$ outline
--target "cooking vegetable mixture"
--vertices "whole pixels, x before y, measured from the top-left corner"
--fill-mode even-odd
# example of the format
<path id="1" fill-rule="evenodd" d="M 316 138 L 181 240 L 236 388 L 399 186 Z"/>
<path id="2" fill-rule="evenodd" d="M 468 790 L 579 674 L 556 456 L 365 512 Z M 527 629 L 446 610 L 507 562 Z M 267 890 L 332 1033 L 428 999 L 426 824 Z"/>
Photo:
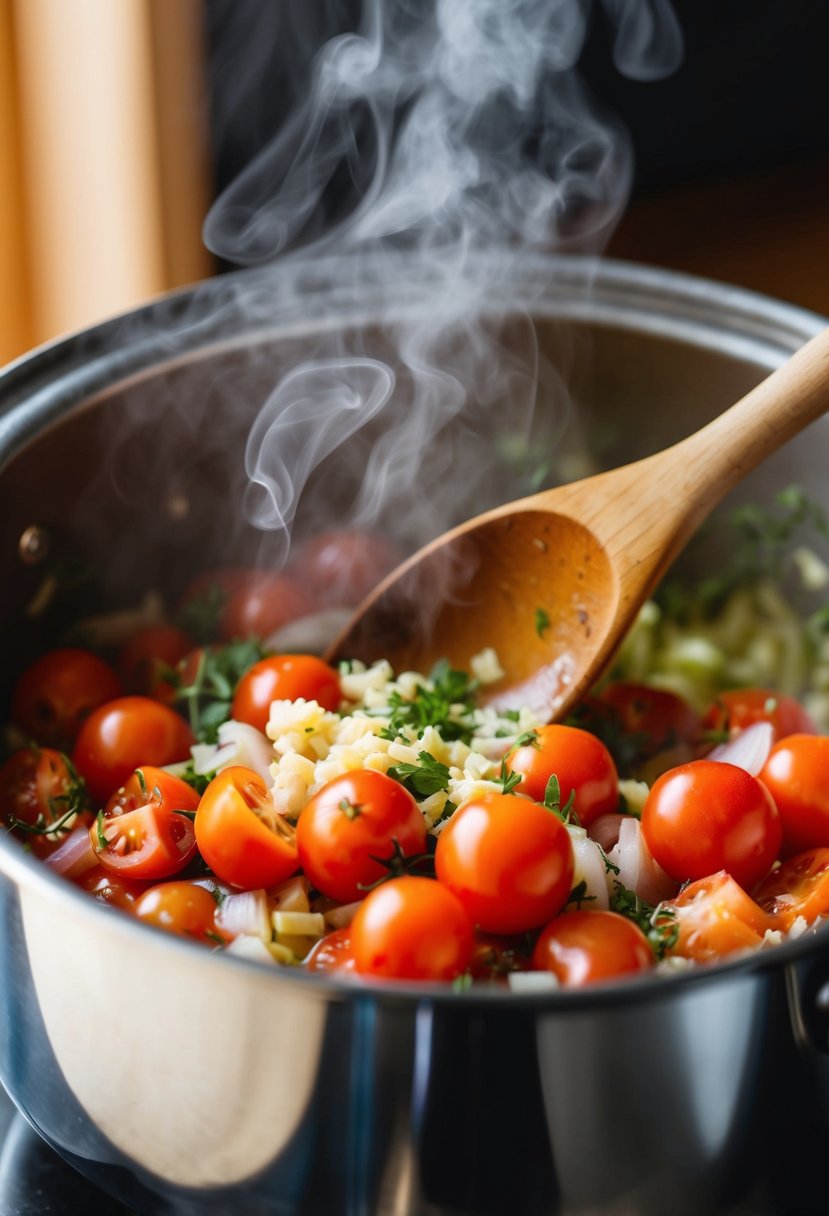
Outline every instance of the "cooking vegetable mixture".
<path id="1" fill-rule="evenodd" d="M 174 621 L 157 612 L 113 649 L 69 645 L 45 654 L 21 674 L 11 696 L 10 755 L 0 770 L 0 810 L 9 829 L 42 861 L 101 900 L 160 928 L 266 963 L 362 978 L 507 983 L 514 988 L 572 987 L 635 973 L 674 970 L 765 947 L 808 931 L 829 914 L 829 736 L 818 732 L 829 727 L 829 610 L 813 603 L 804 613 L 781 588 L 791 566 L 807 597 L 818 600 L 829 579 L 821 557 L 795 540 L 802 527 L 826 532 L 820 510 L 792 489 L 769 510 L 743 508 L 734 519 L 742 544 L 725 572 L 691 587 L 670 583 L 644 608 L 609 677 L 565 724 L 544 724 L 527 710 L 499 713 L 486 705 L 486 690 L 500 679 L 496 642 L 463 673 L 442 664 L 426 675 L 351 662 L 335 670 L 307 650 L 315 626 L 328 631 L 337 605 L 357 601 L 395 559 L 387 541 L 344 531 L 316 538 L 280 576 L 233 569 L 208 572 L 186 591 Z M 538 605 L 535 627 L 547 628 L 551 606 Z"/>

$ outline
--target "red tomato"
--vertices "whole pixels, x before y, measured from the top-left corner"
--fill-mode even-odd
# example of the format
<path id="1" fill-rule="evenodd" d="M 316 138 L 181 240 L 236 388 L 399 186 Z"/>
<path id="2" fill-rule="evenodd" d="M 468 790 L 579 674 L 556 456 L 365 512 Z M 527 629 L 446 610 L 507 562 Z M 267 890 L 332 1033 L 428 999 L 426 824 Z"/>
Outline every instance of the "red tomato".
<path id="1" fill-rule="evenodd" d="M 527 971 L 530 967 L 530 957 L 527 951 L 526 939 L 522 937 L 504 937 L 476 932 L 473 954 L 469 969 L 473 979 L 493 981 L 502 980 L 510 973 Z"/>
<path id="2" fill-rule="evenodd" d="M 291 876 L 298 867 L 295 830 L 276 810 L 262 778 L 253 771 L 241 766 L 233 766 L 222 771 L 210 783 L 200 801 L 195 820 L 196 841 L 203 858 L 218 877 L 232 886 L 243 889 L 255 889 L 273 886 Z"/>
<path id="3" fill-rule="evenodd" d="M 532 955 L 532 969 L 541 971 L 546 970 L 556 975 L 564 987 L 573 988 L 648 970 L 654 965 L 654 953 L 642 930 L 630 920 L 616 913 L 603 910 L 584 910 L 565 913 L 554 920 L 541 932 Z"/>
<path id="4" fill-rule="evenodd" d="M 103 866 L 97 865 L 92 869 L 87 871 L 75 880 L 76 884 L 94 896 L 97 900 L 129 911 L 137 900 L 148 888 L 147 882 L 125 878 L 122 874 L 109 871 Z"/>
<path id="5" fill-rule="evenodd" d="M 234 694 L 230 715 L 235 719 L 253 725 L 264 733 L 268 721 L 270 706 L 273 700 L 316 700 L 325 710 L 336 711 L 342 698 L 337 673 L 319 658 L 309 655 L 273 655 L 256 662 L 240 679 Z"/>
<path id="6" fill-rule="evenodd" d="M 167 672 L 175 667 L 192 650 L 192 641 L 183 631 L 169 624 L 159 624 L 141 629 L 126 642 L 118 655 L 118 667 L 128 692 L 156 697 L 158 686 Z"/>
<path id="7" fill-rule="evenodd" d="M 776 926 L 787 932 L 798 917 L 803 917 L 809 925 L 820 916 L 829 915 L 829 848 L 816 848 L 793 856 L 765 877 L 754 892 L 754 897 L 759 906 L 771 917 Z"/>
<path id="8" fill-rule="evenodd" d="M 129 696 L 111 701 L 96 709 L 85 721 L 76 742 L 72 758 L 76 768 L 86 781 L 92 798 L 99 803 L 105 802 L 127 779 L 133 771 L 142 765 L 163 766 L 188 759 L 194 737 L 187 723 L 171 709 L 150 698 Z"/>
<path id="9" fill-rule="evenodd" d="M 121 695 L 122 687 L 119 677 L 111 666 L 90 651 L 74 648 L 67 648 L 48 652 L 25 670 L 18 680 L 12 692 L 11 715 L 13 722 L 40 744 L 65 750 L 70 748 L 87 716 L 100 705 Z"/>
<path id="10" fill-rule="evenodd" d="M 794 733 L 817 734 L 817 729 L 809 714 L 794 698 L 771 690 L 752 688 L 721 692 L 702 718 L 701 727 L 704 732 L 726 733 L 732 738 L 739 734 L 749 726 L 762 721 L 771 723 L 774 728 L 775 742 Z"/>
<path id="11" fill-rule="evenodd" d="M 302 548 L 297 559 L 298 569 L 314 603 L 328 606 L 357 605 L 403 558 L 395 545 L 385 537 L 358 531 L 342 529 L 324 532 L 308 541 Z"/>
<path id="12" fill-rule="evenodd" d="M 775 927 L 772 920 L 729 874 L 722 870 L 688 885 L 669 906 L 675 910 L 679 934 L 678 939 L 670 953 L 702 962 L 712 961 L 737 951 L 757 948 L 761 943 L 766 930 Z"/>
<path id="13" fill-rule="evenodd" d="M 329 897 L 344 903 L 363 898 L 368 887 L 390 873 L 381 861 L 394 858 L 396 847 L 407 856 L 421 854 L 426 850 L 427 834 L 422 813 L 412 795 L 397 781 L 381 772 L 365 769 L 358 769 L 331 780 L 313 796 L 301 812 L 297 827 L 297 842 L 300 864 L 313 886 Z"/>
<path id="14" fill-rule="evenodd" d="M 89 830 L 89 837 L 101 866 L 129 878 L 156 880 L 169 877 L 181 871 L 195 855 L 196 848 L 193 823 L 187 816 L 167 809 L 155 800 L 135 809 L 109 819 L 101 817 Z"/>
<path id="15" fill-rule="evenodd" d="M 640 759 L 646 759 L 662 751 L 690 741 L 696 737 L 699 727 L 699 719 L 695 710 L 680 697 L 668 691 L 628 682 L 617 682 L 606 687 L 600 694 L 601 701 L 612 708 L 625 735 L 638 737 L 637 754 Z"/>
<path id="16" fill-rule="evenodd" d="M 0 816 L 32 849 L 37 856 L 46 856 L 56 848 L 75 824 L 75 817 L 66 817 L 72 809 L 86 812 L 86 795 L 82 784 L 62 753 L 48 748 L 25 748 L 13 754 L 0 769 Z M 26 832 L 25 827 L 14 827 L 17 822 L 39 830 Z M 49 825 L 64 825 L 53 832 L 48 831 Z"/>
<path id="17" fill-rule="evenodd" d="M 472 924 L 462 904 L 446 886 L 429 878 L 406 876 L 384 882 L 370 893 L 357 911 L 351 926 L 351 938 L 356 972 L 383 978 L 421 980 L 449 980 L 466 971 L 471 961 L 474 943 Z"/>
<path id="18" fill-rule="evenodd" d="M 572 790 L 575 795 L 574 810 L 582 826 L 586 826 L 601 815 L 618 809 L 619 800 L 617 771 L 609 751 L 598 738 L 579 728 L 559 725 L 537 727 L 532 741 L 512 751 L 505 760 L 508 772 L 521 774 L 520 792 L 537 802 L 543 802 L 548 781 L 554 774 L 559 780 L 562 806 L 566 803 Z"/>
<path id="19" fill-rule="evenodd" d="M 552 812 L 524 798 L 496 793 L 485 793 L 468 801 L 455 811 L 438 838 L 435 859 L 437 879 L 452 890 L 477 926 L 490 933 L 507 934 L 521 933 L 544 924 L 562 909 L 572 889 L 574 863 L 569 834 L 560 819 Z"/>
<path id="20" fill-rule="evenodd" d="M 767 872 L 779 853 L 782 831 L 779 813 L 764 785 L 744 770 L 731 764 L 698 759 L 670 770 L 657 779 L 649 793 L 642 814 L 642 830 L 653 857 L 673 880 L 679 882 L 704 878 L 718 870 L 726 870 L 744 887 L 750 887 Z"/>
<path id="21" fill-rule="evenodd" d="M 760 779 L 775 801 L 780 814 L 783 836 L 781 857 L 788 857 L 811 848 L 829 846 L 829 737 L 806 734 L 795 734 L 786 737 L 774 746 L 760 775 Z"/>
<path id="22" fill-rule="evenodd" d="M 146 890 L 135 902 L 132 909 L 135 916 L 168 932 L 190 937 L 214 945 L 228 941 L 227 935 L 222 933 L 216 923 L 217 902 L 210 891 L 192 881 L 178 880 L 153 886 Z"/>
<path id="23" fill-rule="evenodd" d="M 350 926 L 328 934 L 318 942 L 306 959 L 305 966 L 311 971 L 340 972 L 349 973 L 355 971 L 355 961 L 351 945 Z"/>
<path id="24" fill-rule="evenodd" d="M 291 621 L 309 613 L 313 607 L 304 589 L 287 574 L 271 574 L 261 571 L 250 571 L 248 577 L 230 594 L 220 625 L 221 636 L 227 641 L 254 637 L 263 640 Z"/>
<path id="25" fill-rule="evenodd" d="M 155 766 L 145 765 L 133 772 L 121 788 L 116 791 L 107 802 L 104 813 L 107 818 L 123 814 L 149 804 L 160 806 L 169 811 L 195 812 L 199 803 L 199 796 L 191 786 L 181 779 Z"/>

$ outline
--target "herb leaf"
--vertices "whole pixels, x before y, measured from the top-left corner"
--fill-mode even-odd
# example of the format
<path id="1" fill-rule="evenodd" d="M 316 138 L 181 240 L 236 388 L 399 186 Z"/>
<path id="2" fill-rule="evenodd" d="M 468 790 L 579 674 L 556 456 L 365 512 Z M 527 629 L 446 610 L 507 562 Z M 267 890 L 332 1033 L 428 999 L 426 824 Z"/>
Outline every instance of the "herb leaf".
<path id="1" fill-rule="evenodd" d="M 539 638 L 543 638 L 545 633 L 549 630 L 551 623 L 549 615 L 543 607 L 537 607 L 535 610 L 535 632 Z"/>
<path id="2" fill-rule="evenodd" d="M 422 749 L 418 754 L 418 764 L 402 763 L 389 769 L 387 774 L 399 782 L 416 798 L 426 798 L 440 791 L 448 791 L 450 774 L 447 766 Z"/>
<path id="3" fill-rule="evenodd" d="M 468 743 L 474 734 L 475 692 L 478 686 L 477 681 L 464 672 L 453 670 L 444 660 L 433 668 L 430 678 L 431 688 L 422 684 L 417 686 L 415 696 L 408 700 L 395 691 L 390 696 L 390 725 L 381 732 L 382 737 L 395 740 L 410 730 L 420 737 L 427 726 L 433 726 L 445 741 L 461 740 Z"/>

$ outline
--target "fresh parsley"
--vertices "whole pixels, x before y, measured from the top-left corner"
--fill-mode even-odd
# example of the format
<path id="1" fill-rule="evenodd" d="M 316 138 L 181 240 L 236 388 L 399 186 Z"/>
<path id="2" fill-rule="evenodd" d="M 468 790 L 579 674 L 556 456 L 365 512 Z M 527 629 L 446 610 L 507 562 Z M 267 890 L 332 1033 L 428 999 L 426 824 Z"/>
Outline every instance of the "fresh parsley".
<path id="1" fill-rule="evenodd" d="M 262 646 L 256 640 L 236 641 L 221 647 L 203 649 L 194 676 L 185 684 L 177 671 L 167 677 L 174 690 L 174 700 L 185 708 L 194 734 L 199 741 L 212 743 L 217 740 L 219 726 L 230 717 L 232 698 L 237 683 L 249 668 L 263 656 Z"/>
<path id="2" fill-rule="evenodd" d="M 551 625 L 550 617 L 546 610 L 542 607 L 536 607 L 534 617 L 535 625 L 535 631 L 538 637 L 543 639 L 544 635 L 549 629 Z"/>
<path id="3" fill-rule="evenodd" d="M 610 898 L 610 910 L 615 912 L 633 921 L 642 930 L 652 947 L 657 959 L 662 960 L 675 946 L 679 936 L 679 927 L 675 910 L 667 904 L 650 905 L 635 893 L 616 880 L 613 893 Z"/>
<path id="4" fill-rule="evenodd" d="M 387 774 L 399 782 L 416 798 L 423 799 L 442 791 L 448 791 L 450 775 L 447 766 L 422 749 L 418 754 L 418 764 L 402 763 L 389 769 Z"/>
<path id="5" fill-rule="evenodd" d="M 416 687 L 414 698 L 406 698 L 397 692 L 392 692 L 389 699 L 390 706 L 389 725 L 381 733 L 382 737 L 394 740 L 412 731 L 419 737 L 428 726 L 435 727 L 445 741 L 461 740 L 469 744 L 475 729 L 475 693 L 478 686 L 477 681 L 464 672 L 454 670 L 442 660 L 433 670 L 430 676 L 431 687 L 421 683 Z"/>

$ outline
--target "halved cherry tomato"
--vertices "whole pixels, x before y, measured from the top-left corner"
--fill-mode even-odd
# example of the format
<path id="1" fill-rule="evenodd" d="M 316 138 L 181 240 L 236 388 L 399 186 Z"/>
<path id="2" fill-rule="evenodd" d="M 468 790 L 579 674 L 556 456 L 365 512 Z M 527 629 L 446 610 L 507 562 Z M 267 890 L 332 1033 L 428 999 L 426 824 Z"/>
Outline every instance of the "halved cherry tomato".
<path id="1" fill-rule="evenodd" d="M 760 780 L 769 791 L 778 808 L 782 824 L 783 840 L 781 856 L 788 857 L 812 848 L 829 846 L 829 737 L 806 734 L 793 734 L 779 741 L 772 750 L 760 774 Z"/>
<path id="2" fill-rule="evenodd" d="M 216 924 L 217 903 L 212 893 L 204 887 L 188 880 L 179 880 L 159 884 L 148 888 L 135 902 L 132 908 L 134 915 L 144 921 L 169 932 L 194 938 L 212 945 L 220 945 L 229 940 Z"/>
<path id="3" fill-rule="evenodd" d="M 314 603 L 324 605 L 343 605 L 356 606 L 403 558 L 395 545 L 385 537 L 360 531 L 343 529 L 327 531 L 314 537 L 303 545 L 297 560 L 297 567 Z"/>
<path id="4" fill-rule="evenodd" d="M 197 809 L 200 799 L 193 787 L 178 777 L 160 768 L 150 765 L 144 765 L 134 771 L 107 802 L 104 812 L 106 819 L 123 814 L 149 804 L 161 806 L 166 810 L 192 813 Z"/>
<path id="5" fill-rule="evenodd" d="M 64 750 L 70 749 L 88 715 L 102 704 L 120 696 L 123 690 L 120 678 L 109 664 L 91 652 L 80 648 L 65 648 L 48 652 L 24 671 L 12 691 L 11 716 L 14 723 L 40 744 Z"/>
<path id="6" fill-rule="evenodd" d="M 387 978 L 422 980 L 449 980 L 466 971 L 472 957 L 474 941 L 472 924 L 462 904 L 446 886 L 429 878 L 405 876 L 384 882 L 369 894 L 358 910 L 351 925 L 351 938 L 356 970 L 361 974 Z"/>
<path id="7" fill-rule="evenodd" d="M 304 807 L 297 824 L 297 844 L 301 866 L 314 887 L 329 897 L 344 903 L 363 898 L 368 887 L 390 873 L 383 860 L 391 862 L 399 852 L 409 857 L 423 853 L 426 849 L 427 835 L 424 818 L 414 798 L 398 781 L 378 771 L 359 769 L 335 778 L 320 789 Z"/>
<path id="8" fill-rule="evenodd" d="M 748 772 L 731 764 L 706 760 L 697 760 L 670 770 L 657 779 L 649 793 L 643 809 L 641 823 L 646 842 L 656 861 L 675 882 L 704 878 L 718 870 L 727 870 L 743 887 L 750 888 L 768 871 L 779 853 L 782 835 L 780 815 L 765 786 Z"/>
<path id="9" fill-rule="evenodd" d="M 548 781 L 554 774 L 559 782 L 562 805 L 566 803 L 572 791 L 575 799 L 574 810 L 582 826 L 586 826 L 601 815 L 618 809 L 618 774 L 610 752 L 598 738 L 579 728 L 556 724 L 537 727 L 529 742 L 511 751 L 505 759 L 508 772 L 522 775 L 519 791 L 537 802 L 543 802 Z"/>
<path id="10" fill-rule="evenodd" d="M 192 641 L 186 633 L 170 624 L 158 624 L 141 629 L 124 644 L 118 656 L 118 667 L 128 692 L 156 697 L 159 684 L 164 682 L 164 675 L 176 666 L 192 649 Z"/>
<path id="11" fill-rule="evenodd" d="M 88 809 L 88 801 L 83 784 L 64 754 L 49 748 L 27 748 L 14 753 L 0 769 L 0 817 L 39 856 L 46 856 L 56 848 L 75 824 L 78 812 L 85 813 Z"/>
<path id="12" fill-rule="evenodd" d="M 186 815 L 171 811 L 154 801 L 109 819 L 102 816 L 89 828 L 89 837 L 101 866 L 127 877 L 154 880 L 170 877 L 183 869 L 195 855 L 196 847 L 193 823 Z"/>
<path id="13" fill-rule="evenodd" d="M 532 955 L 533 970 L 548 970 L 556 976 L 564 987 L 573 988 L 648 970 L 654 965 L 655 957 L 653 950 L 641 929 L 630 920 L 614 912 L 603 910 L 584 910 L 565 913 L 548 924 L 539 937 Z"/>
<path id="14" fill-rule="evenodd" d="M 91 894 L 99 901 L 129 911 L 137 900 L 148 888 L 147 882 L 125 878 L 122 874 L 113 872 L 100 865 L 97 865 L 74 880 L 76 884 Z"/>
<path id="15" fill-rule="evenodd" d="M 240 679 L 233 696 L 231 715 L 235 720 L 245 722 L 264 732 L 267 725 L 271 703 L 276 700 L 316 700 L 325 710 L 336 711 L 342 698 L 337 672 L 326 663 L 313 655 L 269 655 L 255 663 Z"/>
<path id="16" fill-rule="evenodd" d="M 188 759 L 191 745 L 196 741 L 187 723 L 171 709 L 150 698 L 130 696 L 110 701 L 97 709 L 85 720 L 77 739 L 72 758 L 76 768 L 86 781 L 92 798 L 100 803 L 105 802 L 127 779 L 134 770 L 142 765 L 162 766 Z"/>
<path id="17" fill-rule="evenodd" d="M 668 906 L 675 910 L 679 933 L 678 939 L 669 952 L 701 962 L 712 961 L 740 950 L 753 949 L 760 945 L 766 930 L 776 927 L 774 922 L 728 873 L 722 870 L 688 885 Z"/>
<path id="18" fill-rule="evenodd" d="M 829 847 L 811 849 L 790 858 L 764 878 L 753 893 L 757 903 L 783 931 L 788 931 L 798 917 L 803 917 L 809 925 L 819 917 L 829 915 Z"/>
<path id="19" fill-rule="evenodd" d="M 232 886 L 244 889 L 268 888 L 286 879 L 299 867 L 295 830 L 276 810 L 262 778 L 255 772 L 242 766 L 232 766 L 222 771 L 209 784 L 199 804 L 195 820 L 196 839 L 203 858 L 218 877 Z"/>
<path id="20" fill-rule="evenodd" d="M 356 968 L 355 961 L 351 945 L 350 927 L 345 927 L 330 933 L 320 940 L 305 960 L 305 965 L 310 971 L 341 972 L 347 973 L 354 972 Z"/>
<path id="21" fill-rule="evenodd" d="M 792 697 L 767 689 L 751 688 L 725 691 L 719 694 L 702 718 L 701 727 L 704 732 L 727 733 L 731 739 L 756 722 L 769 722 L 773 726 L 775 742 L 792 734 L 817 734 L 817 728 L 805 708 Z"/>
<path id="22" fill-rule="evenodd" d="M 511 934 L 524 932 L 546 923 L 561 910 L 571 891 L 574 869 L 573 851 L 567 830 L 556 814 L 524 798 L 496 793 L 485 793 L 469 800 L 456 810 L 439 836 L 435 856 L 437 879 L 453 891 L 475 924 L 488 933 Z"/>

